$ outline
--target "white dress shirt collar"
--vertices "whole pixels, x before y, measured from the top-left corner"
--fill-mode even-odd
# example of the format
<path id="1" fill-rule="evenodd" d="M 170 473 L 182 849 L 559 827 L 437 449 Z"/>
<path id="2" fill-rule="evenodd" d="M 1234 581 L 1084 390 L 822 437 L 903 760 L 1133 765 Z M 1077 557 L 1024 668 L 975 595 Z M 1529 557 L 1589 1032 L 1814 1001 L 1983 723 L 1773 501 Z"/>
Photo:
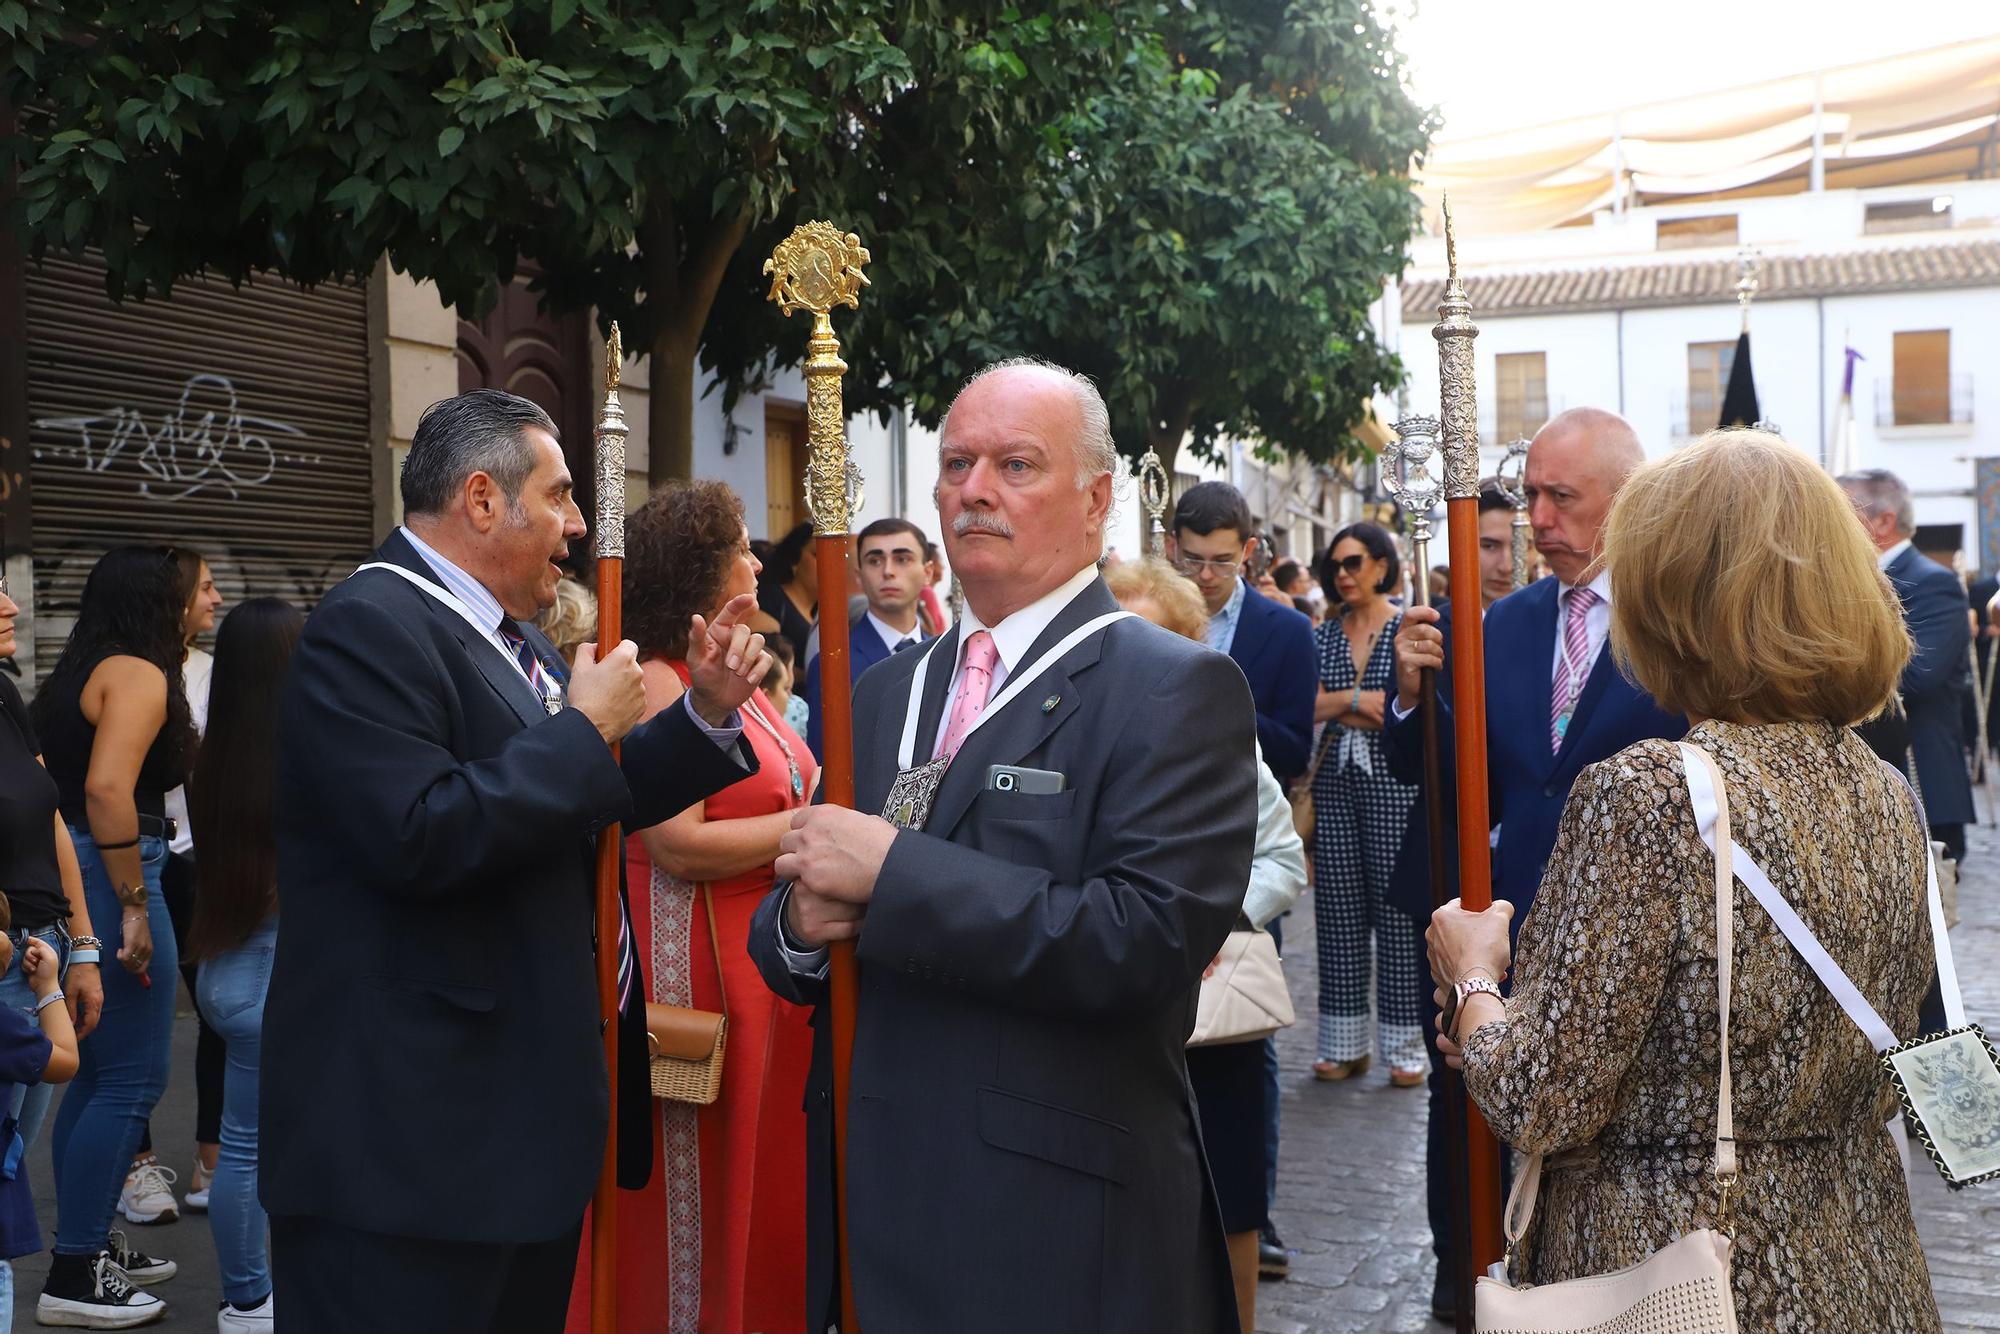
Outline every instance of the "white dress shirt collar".
<path id="1" fill-rule="evenodd" d="M 479 624 L 493 637 L 507 615 L 500 601 L 473 576 L 422 540 L 408 526 L 401 526 L 399 531 L 446 587 L 479 618 Z"/>
<path id="2" fill-rule="evenodd" d="M 898 630 L 879 617 L 871 608 L 865 614 L 865 619 L 871 626 L 892 655 L 896 652 L 898 646 L 906 640 L 921 640 L 921 628 L 920 624 L 906 632 Z"/>
<path id="3" fill-rule="evenodd" d="M 1906 538 L 1878 554 L 1878 568 L 1884 571 L 1906 551 L 1912 549 L 1913 543 L 1911 539 Z"/>
<path id="4" fill-rule="evenodd" d="M 1601 605 L 1608 606 L 1611 600 L 1611 583 L 1609 578 L 1608 569 L 1601 569 L 1585 586 L 1598 596 Z M 1566 583 L 1560 583 L 1559 601 L 1577 586 Z"/>
<path id="5" fill-rule="evenodd" d="M 967 642 L 974 633 L 984 630 L 990 633 L 995 644 L 1003 671 L 995 673 L 994 690 L 1019 666 L 1026 653 L 1067 606 L 1100 576 L 1095 562 L 1085 566 L 1058 588 L 1004 618 L 998 625 L 987 626 L 968 600 L 959 623 L 960 635 L 952 670 L 954 682 L 963 663 Z"/>

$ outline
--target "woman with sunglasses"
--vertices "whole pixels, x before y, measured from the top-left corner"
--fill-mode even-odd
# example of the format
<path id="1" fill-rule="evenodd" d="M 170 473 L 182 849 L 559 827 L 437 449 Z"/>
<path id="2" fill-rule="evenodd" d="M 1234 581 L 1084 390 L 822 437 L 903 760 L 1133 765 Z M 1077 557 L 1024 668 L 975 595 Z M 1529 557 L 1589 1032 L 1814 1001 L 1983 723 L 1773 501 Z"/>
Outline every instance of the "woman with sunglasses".
<path id="1" fill-rule="evenodd" d="M 1383 746 L 1384 707 L 1395 681 L 1394 641 L 1401 613 L 1388 595 L 1400 588 L 1401 566 L 1394 538 L 1380 526 L 1362 521 L 1337 532 L 1316 571 L 1329 600 L 1330 616 L 1315 630 L 1320 673 L 1315 719 L 1323 724 L 1311 772 L 1315 819 L 1312 853 L 1320 986 L 1315 1078 L 1340 1081 L 1367 1071 L 1373 1049 L 1381 1053 L 1396 1088 L 1423 1084 L 1429 1069 L 1423 1028 L 1427 1015 L 1418 961 L 1422 956 L 1421 927 L 1388 901 L 1389 884 L 1416 790 L 1392 777 Z M 1369 1014 L 1371 935 L 1378 1015 Z"/>

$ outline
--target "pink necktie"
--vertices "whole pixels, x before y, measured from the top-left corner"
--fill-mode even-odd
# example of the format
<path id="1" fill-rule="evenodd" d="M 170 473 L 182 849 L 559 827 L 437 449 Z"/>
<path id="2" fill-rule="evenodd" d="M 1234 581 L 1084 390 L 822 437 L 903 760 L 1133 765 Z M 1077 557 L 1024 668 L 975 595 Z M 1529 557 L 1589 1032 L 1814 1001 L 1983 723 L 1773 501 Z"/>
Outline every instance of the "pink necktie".
<path id="1" fill-rule="evenodd" d="M 1575 706 L 1592 667 L 1588 650 L 1589 638 L 1587 624 L 1588 613 L 1599 600 L 1599 595 L 1586 586 L 1568 590 L 1564 595 L 1566 609 L 1563 642 L 1552 690 L 1551 735 L 1553 751 L 1560 752 Z"/>
<path id="2" fill-rule="evenodd" d="M 989 632 L 981 630 L 971 634 L 966 643 L 965 660 L 956 701 L 938 755 L 948 759 L 954 756 L 986 706 L 992 686 L 992 672 L 998 657 L 997 648 Z"/>

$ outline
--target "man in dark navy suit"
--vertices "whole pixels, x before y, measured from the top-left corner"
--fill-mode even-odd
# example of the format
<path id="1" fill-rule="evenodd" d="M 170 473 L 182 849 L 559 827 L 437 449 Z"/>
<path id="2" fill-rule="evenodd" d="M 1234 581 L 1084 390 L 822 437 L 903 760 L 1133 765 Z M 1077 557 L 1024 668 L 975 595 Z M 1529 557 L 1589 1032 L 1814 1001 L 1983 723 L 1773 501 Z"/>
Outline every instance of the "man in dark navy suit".
<path id="1" fill-rule="evenodd" d="M 1311 621 L 1297 611 L 1257 592 L 1242 573 L 1259 546 L 1244 497 L 1230 484 L 1210 480 L 1193 486 L 1177 500 L 1169 523 L 1168 556 L 1199 587 L 1210 615 L 1207 643 L 1234 658 L 1249 682 L 1256 708 L 1258 737 L 1267 765 L 1283 784 L 1303 774 L 1308 766 L 1317 678 Z"/>
<path id="2" fill-rule="evenodd" d="M 1686 719 L 1664 712 L 1619 673 L 1608 648 L 1610 580 L 1598 563 L 1601 526 L 1619 487 L 1645 456 L 1629 424 L 1612 412 L 1580 407 L 1556 416 L 1536 434 L 1528 453 L 1525 482 L 1536 547 L 1554 575 L 1497 601 L 1485 615 L 1487 761 L 1491 814 L 1496 826 L 1494 893 L 1515 903 L 1517 923 L 1525 917 L 1554 844 L 1562 807 L 1579 771 L 1645 738 L 1679 738 L 1686 730 Z M 1422 669 L 1436 669 L 1442 770 L 1448 785 L 1454 772 L 1452 705 L 1445 624 L 1434 609 L 1411 608 L 1396 639 L 1398 696 L 1392 706 L 1386 740 L 1393 769 L 1405 781 L 1417 781 L 1422 772 L 1421 731 L 1415 716 Z M 1442 1141 L 1434 1134 L 1428 1146 L 1434 1244 L 1440 1263 L 1433 1310 L 1444 1317 L 1464 1295 L 1454 1293 Z M 1432 1126 L 1439 1126 L 1439 1067 L 1433 1046 Z M 1455 794 L 1447 794 L 1446 810 L 1454 810 Z"/>
<path id="3" fill-rule="evenodd" d="M 864 527 L 856 538 L 856 557 L 867 608 L 850 624 L 849 663 L 851 683 L 857 683 L 868 668 L 903 649 L 926 641 L 919 622 L 919 596 L 928 585 L 925 557 L 927 542 L 922 529 L 909 520 L 891 517 L 876 520 Z M 806 668 L 801 694 L 810 708 L 807 741 L 815 755 L 824 758 L 821 710 L 820 659 L 816 653 Z"/>
<path id="4" fill-rule="evenodd" d="M 1235 659 L 1250 684 L 1264 761 L 1281 785 L 1304 775 L 1309 764 L 1318 676 L 1311 620 L 1298 611 L 1261 594 L 1246 581 L 1243 570 L 1259 546 L 1246 500 L 1236 488 L 1218 480 L 1191 486 L 1176 502 L 1169 524 L 1168 554 L 1180 570 L 1197 584 L 1210 616 L 1206 642 Z M 1265 1038 L 1267 1210 L 1275 1190 L 1280 1108 L 1275 1040 Z M 1260 1230 L 1260 1277 L 1281 1279 L 1288 1274 L 1289 1254 L 1267 1216 Z M 1274 940 L 1282 941 L 1282 916 L 1267 927 Z"/>
<path id="5" fill-rule="evenodd" d="M 259 1193 L 271 1216 L 276 1281 L 293 1334 L 513 1334 L 560 1329 L 612 1108 L 621 1116 L 621 1184 L 643 1185 L 652 1161 L 642 1000 L 628 931 L 594 940 L 591 835 L 607 823 L 649 826 L 756 771 L 737 710 L 770 667 L 745 594 L 708 625 L 693 618 L 687 701 L 636 727 L 644 700 L 634 646 L 626 640 L 599 663 L 585 644 L 571 676 L 531 619 L 554 600 L 557 564 L 585 531 L 551 418 L 529 400 L 482 389 L 434 405 L 420 418 L 400 482 L 407 521 L 310 616 L 283 695 L 276 777 L 277 880 L 285 897 L 265 1013 Z M 607 1087 L 594 951 L 618 951 L 621 983 L 620 1089 Z"/>
<path id="6" fill-rule="evenodd" d="M 1950 855 L 1962 861 L 1965 851 L 1964 825 L 1976 819 L 1965 757 L 1966 738 L 1962 702 L 1967 686 L 1971 627 L 1962 584 L 1954 573 L 1916 551 L 1911 540 L 1914 529 L 1913 507 L 1907 487 L 1895 474 L 1879 468 L 1839 478 L 1857 509 L 1900 601 L 1916 649 L 1898 684 L 1907 727 L 1894 730 L 1902 746 L 1882 744 L 1894 724 L 1872 723 L 1861 730 L 1886 760 L 1907 771 L 1911 755 L 1932 838 L 1945 845 Z"/>

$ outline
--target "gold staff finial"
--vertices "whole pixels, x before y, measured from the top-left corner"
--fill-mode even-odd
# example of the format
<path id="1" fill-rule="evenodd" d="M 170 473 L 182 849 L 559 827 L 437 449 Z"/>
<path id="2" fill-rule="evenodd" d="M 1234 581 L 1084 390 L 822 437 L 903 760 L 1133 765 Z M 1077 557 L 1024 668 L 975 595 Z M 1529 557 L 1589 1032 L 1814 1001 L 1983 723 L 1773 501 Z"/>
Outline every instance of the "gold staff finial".
<path id="1" fill-rule="evenodd" d="M 619 394 L 622 359 L 622 339 L 617 321 L 612 322 L 606 342 L 606 393 L 596 432 L 595 550 L 599 558 L 623 559 L 626 480 L 626 442 L 628 427 Z"/>
<path id="2" fill-rule="evenodd" d="M 828 221 L 804 222 L 776 246 L 762 271 L 773 278 L 768 296 L 787 315 L 800 308 L 814 316 L 805 366 L 810 457 L 806 479 L 806 502 L 817 536 L 845 536 L 861 503 L 861 478 L 851 459 L 845 438 L 841 383 L 846 367 L 828 315 L 835 306 L 858 308 L 859 290 L 870 282 L 861 269 L 871 258 L 855 233 L 843 233 Z"/>

